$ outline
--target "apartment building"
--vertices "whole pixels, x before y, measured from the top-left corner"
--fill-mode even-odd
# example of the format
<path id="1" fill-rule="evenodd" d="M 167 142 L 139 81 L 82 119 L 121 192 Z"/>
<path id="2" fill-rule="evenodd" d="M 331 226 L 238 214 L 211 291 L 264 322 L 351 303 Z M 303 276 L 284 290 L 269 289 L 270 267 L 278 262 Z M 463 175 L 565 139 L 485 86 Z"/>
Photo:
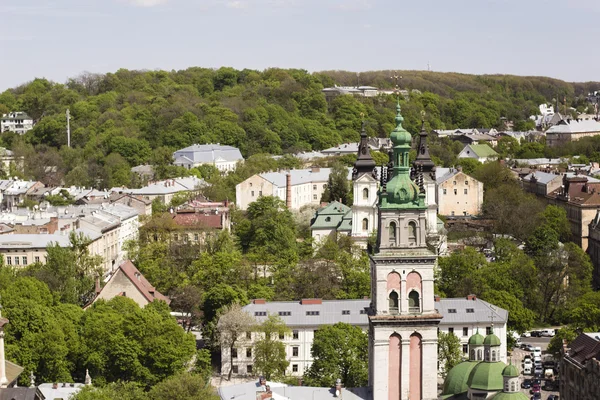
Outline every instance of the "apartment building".
<path id="1" fill-rule="evenodd" d="M 0 132 L 13 132 L 22 135 L 29 131 L 29 130 L 33 129 L 34 123 L 33 119 L 24 112 L 12 112 L 7 114 L 3 114 L 0 120 Z"/>
<path id="2" fill-rule="evenodd" d="M 480 214 L 483 201 L 483 197 L 484 187 L 483 183 L 464 173 L 461 168 L 456 169 L 452 168 L 437 168 L 435 172 L 436 176 L 436 185 L 437 189 L 436 198 L 436 202 L 438 206 L 438 214 L 446 216 L 474 216 Z"/>

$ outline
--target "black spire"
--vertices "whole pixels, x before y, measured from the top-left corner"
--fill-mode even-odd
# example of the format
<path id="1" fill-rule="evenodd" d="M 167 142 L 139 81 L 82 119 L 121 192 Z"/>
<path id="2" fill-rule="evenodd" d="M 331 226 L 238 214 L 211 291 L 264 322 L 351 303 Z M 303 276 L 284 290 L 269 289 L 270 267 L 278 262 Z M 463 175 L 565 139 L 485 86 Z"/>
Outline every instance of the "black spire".
<path id="1" fill-rule="evenodd" d="M 426 173 L 433 171 L 435 169 L 435 165 L 431 159 L 427 143 L 427 137 L 428 135 L 424 127 L 424 121 L 423 119 L 420 135 L 416 158 L 413 164 L 414 169 Z"/>
<path id="2" fill-rule="evenodd" d="M 360 135 L 360 140 L 358 150 L 357 161 L 355 162 L 352 177 L 353 180 L 356 180 L 360 174 L 365 173 L 371 174 L 374 170 L 376 165 L 374 160 L 372 159 L 368 143 L 368 139 L 367 135 L 365 131 L 365 122 L 363 121 L 362 125 L 362 129 Z"/>

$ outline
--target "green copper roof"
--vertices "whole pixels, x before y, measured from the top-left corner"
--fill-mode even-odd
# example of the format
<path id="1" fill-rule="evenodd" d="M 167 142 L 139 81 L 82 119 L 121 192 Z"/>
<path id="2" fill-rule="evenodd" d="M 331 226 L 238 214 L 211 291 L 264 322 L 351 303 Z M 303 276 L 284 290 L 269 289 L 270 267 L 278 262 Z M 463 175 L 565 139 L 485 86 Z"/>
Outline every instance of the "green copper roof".
<path id="1" fill-rule="evenodd" d="M 351 211 L 351 208 L 341 203 L 335 201 L 317 211 L 316 216 L 315 216 L 311 225 L 311 229 L 334 229 L 338 227 L 342 221 L 343 217 Z"/>
<path id="2" fill-rule="evenodd" d="M 351 232 L 352 228 L 352 214 L 351 209 L 343 218 L 340 224 L 337 229 L 338 232 Z"/>
<path id="3" fill-rule="evenodd" d="M 387 172 L 391 179 L 387 181 L 385 195 L 380 196 L 381 201 L 380 208 L 403 209 L 426 209 L 424 201 L 425 195 L 420 193 L 419 187 L 410 179 L 409 153 L 411 148 L 412 135 L 402 127 L 403 118 L 400 112 L 401 108 L 398 102 L 397 108 L 396 123 L 396 127 L 391 134 L 391 139 L 393 143 L 393 168 Z"/>
<path id="4" fill-rule="evenodd" d="M 489 145 L 485 144 L 473 144 L 469 145 L 472 151 L 479 157 L 493 157 L 498 156 L 498 153 L 492 149 Z"/>
<path id="5" fill-rule="evenodd" d="M 499 400 L 529 400 L 529 398 L 524 393 L 520 392 L 513 392 L 509 393 L 505 392 L 501 392 L 494 395 L 488 399 Z"/>
<path id="6" fill-rule="evenodd" d="M 512 363 L 507 366 L 506 366 L 502 372 L 502 375 L 506 377 L 518 377 L 519 375 L 519 371 Z"/>
<path id="7" fill-rule="evenodd" d="M 490 391 L 499 391 L 503 389 L 503 379 L 502 372 L 507 365 L 502 362 L 479 362 L 471 372 L 467 384 L 469 388 Z"/>
<path id="8" fill-rule="evenodd" d="M 501 342 L 499 338 L 492 331 L 490 334 L 485 337 L 484 342 L 483 344 L 489 346 L 500 346 L 501 344 Z"/>
<path id="9" fill-rule="evenodd" d="M 480 334 L 478 328 L 476 332 L 476 333 L 469 338 L 468 344 L 471 345 L 483 345 L 484 343 L 484 336 Z"/>
<path id="10" fill-rule="evenodd" d="M 469 361 L 465 361 L 458 364 L 450 370 L 444 382 L 442 396 L 446 396 L 458 394 L 468 391 L 468 387 L 467 382 L 469 378 L 470 374 L 474 367 L 478 365 L 478 362 Z"/>

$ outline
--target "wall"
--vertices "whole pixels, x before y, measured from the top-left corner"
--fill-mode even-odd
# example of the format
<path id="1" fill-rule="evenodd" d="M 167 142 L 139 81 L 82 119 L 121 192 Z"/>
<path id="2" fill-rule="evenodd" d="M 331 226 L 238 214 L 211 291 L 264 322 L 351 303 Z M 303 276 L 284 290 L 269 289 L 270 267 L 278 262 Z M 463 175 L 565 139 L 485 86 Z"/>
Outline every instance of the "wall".
<path id="1" fill-rule="evenodd" d="M 124 274 L 121 269 L 118 269 L 114 275 L 104 287 L 98 297 L 94 301 L 94 302 L 100 299 L 109 300 L 125 292 L 125 297 L 132 299 L 141 307 L 144 307 L 148 302 L 147 300 Z"/>
<path id="2" fill-rule="evenodd" d="M 273 184 L 257 174 L 236 185 L 236 208 L 243 210 L 247 210 L 249 204 L 257 200 L 261 195 L 266 196 L 276 196 L 275 188 Z"/>
<path id="3" fill-rule="evenodd" d="M 483 201 L 483 183 L 482 183 L 459 171 L 456 175 L 441 183 L 438 187 L 438 211 L 440 215 L 451 216 L 471 216 L 480 214 Z M 465 195 L 465 189 L 467 192 Z"/>

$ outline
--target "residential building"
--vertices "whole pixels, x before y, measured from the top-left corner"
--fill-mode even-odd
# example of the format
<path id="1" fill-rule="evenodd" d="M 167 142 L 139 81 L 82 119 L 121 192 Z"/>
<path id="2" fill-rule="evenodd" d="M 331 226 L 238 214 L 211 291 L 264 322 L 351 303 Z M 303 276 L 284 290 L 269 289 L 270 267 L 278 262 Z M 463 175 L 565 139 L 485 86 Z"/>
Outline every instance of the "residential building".
<path id="1" fill-rule="evenodd" d="M 315 245 L 319 245 L 329 238 L 335 239 L 338 234 L 351 234 L 353 225 L 352 222 L 353 213 L 351 208 L 339 202 L 334 201 L 319 209 L 311 221 L 311 235 L 314 239 Z"/>
<path id="2" fill-rule="evenodd" d="M 177 151 L 173 153 L 174 165 L 183 167 L 189 169 L 203 165 L 211 165 L 217 168 L 220 172 L 225 173 L 235 170 L 238 162 L 243 162 L 244 160 L 239 149 L 231 146 L 222 145 L 218 144 L 204 144 L 202 145 L 196 144 Z"/>
<path id="3" fill-rule="evenodd" d="M 327 156 L 338 156 L 352 154 L 358 154 L 359 150 L 359 143 L 345 143 L 338 146 L 332 147 L 321 151 L 321 153 Z M 369 150 L 379 150 L 379 148 L 367 143 Z"/>
<path id="4" fill-rule="evenodd" d="M 322 89 L 322 91 L 325 95 L 326 99 L 329 100 L 338 96 L 343 95 L 352 95 L 364 97 L 374 97 L 382 93 L 391 93 L 392 91 L 379 90 L 377 87 L 367 86 L 358 86 L 354 87 L 348 86 L 339 86 L 335 86 Z M 408 91 L 405 91 L 407 96 L 408 96 Z"/>
<path id="5" fill-rule="evenodd" d="M 573 120 L 562 120 L 557 124 L 549 128 L 546 132 L 546 145 L 549 147 L 559 147 L 570 142 L 579 140 L 584 137 L 588 137 L 595 136 L 600 134 L 600 122 L 592 120 L 571 119 Z"/>
<path id="6" fill-rule="evenodd" d="M 524 190 L 537 196 L 544 197 L 560 188 L 563 182 L 563 175 L 539 171 L 534 171 L 522 178 L 521 183 Z"/>
<path id="7" fill-rule="evenodd" d="M 336 300 L 304 299 L 300 301 L 288 301 L 270 302 L 260 299 L 256 299 L 242 309 L 262 323 L 269 315 L 279 315 L 291 331 L 282 340 L 286 347 L 287 360 L 291 363 L 285 373 L 294 376 L 302 376 L 312 363 L 311 349 L 315 331 L 325 325 L 332 325 L 339 322 L 348 323 L 367 331 L 369 326 L 369 308 L 371 303 L 369 299 L 353 300 Z M 465 298 L 443 298 L 435 297 L 435 307 L 442 316 L 439 326 L 441 332 L 452 332 L 461 340 L 463 354 L 468 356 L 467 349 L 468 339 L 478 331 L 484 334 L 494 332 L 501 339 L 499 355 L 501 361 L 506 362 L 507 345 L 506 340 L 508 311 L 484 301 L 473 295 Z M 245 335 L 251 338 L 242 340 L 233 364 L 235 374 L 252 376 L 253 364 L 251 345 L 258 335 L 253 332 Z M 228 374 L 230 364 L 229 349 L 222 348 L 222 374 Z"/>
<path id="8" fill-rule="evenodd" d="M 313 166 L 315 162 L 321 159 L 326 158 L 331 156 L 327 155 L 326 155 L 321 152 L 315 151 L 311 151 L 313 152 L 303 152 L 294 154 L 295 157 L 299 159 L 302 163 L 303 168 L 304 167 L 309 167 Z M 273 156 L 276 157 L 281 157 L 279 156 Z"/>
<path id="9" fill-rule="evenodd" d="M 4 173 L 8 175 L 10 173 L 10 169 L 11 163 L 15 164 L 15 157 L 12 151 L 2 147 L 0 147 L 0 167 Z M 21 158 L 18 166 L 21 167 L 22 162 L 22 158 Z"/>
<path id="10" fill-rule="evenodd" d="M 55 234 L 12 234 L 0 236 L 0 253 L 4 258 L 4 264 L 19 267 L 26 266 L 33 263 L 40 262 L 45 263 L 47 256 L 47 248 L 52 245 L 57 245 L 61 247 L 70 247 L 70 235 L 54 233 Z M 91 242 L 89 246 L 92 249 L 94 245 L 100 238 L 99 236 L 90 236 L 86 231 L 85 235 Z M 75 231 L 78 233 L 84 231 Z M 93 254 L 96 252 L 89 251 Z"/>
<path id="11" fill-rule="evenodd" d="M 497 134 L 498 139 L 505 137 L 512 137 L 520 143 L 532 142 L 536 142 L 541 140 L 541 138 L 545 137 L 545 133 L 538 131 L 527 131 L 523 132 L 511 131 L 502 131 Z"/>
<path id="12" fill-rule="evenodd" d="M 141 308 L 155 300 L 165 301 L 169 305 L 170 299 L 159 292 L 150 283 L 140 272 L 129 259 L 118 266 L 116 270 L 111 274 L 107 282 L 102 288 L 96 287 L 96 296 L 88 306 L 94 303 L 100 299 L 107 301 L 115 297 L 120 296 L 127 297 L 134 300 Z"/>
<path id="13" fill-rule="evenodd" d="M 176 229 L 174 231 L 171 238 L 173 241 L 182 243 L 199 244 L 204 243 L 207 234 L 211 232 L 223 230 L 230 231 L 231 227 L 231 222 L 230 211 L 228 202 L 206 202 L 190 201 L 175 211 L 173 215 L 173 220 Z"/>
<path id="14" fill-rule="evenodd" d="M 452 139 L 463 136 L 483 135 L 483 134 L 491 136 L 496 136 L 497 132 L 494 128 L 487 129 L 483 128 L 479 129 L 473 128 L 459 128 L 461 129 L 437 130 L 433 130 L 432 132 L 435 136 L 439 138 L 448 137 Z"/>
<path id="15" fill-rule="evenodd" d="M 2 208 L 4 209 L 11 210 L 19 206 L 27 197 L 29 193 L 39 188 L 44 187 L 43 183 L 34 181 L 13 180 L 6 188 L 3 192 L 2 201 Z"/>
<path id="16" fill-rule="evenodd" d="M 29 131 L 29 130 L 33 129 L 34 123 L 33 119 L 24 112 L 11 112 L 7 114 L 3 114 L 0 123 L 0 132 L 13 132 L 22 135 Z"/>
<path id="17" fill-rule="evenodd" d="M 560 364 L 560 394 L 561 400 L 595 400 L 600 399 L 600 332 L 594 333 L 582 333 L 569 344 L 564 343 L 561 352 L 562 357 Z"/>
<path id="18" fill-rule="evenodd" d="M 111 189 L 110 192 L 118 194 L 129 194 L 137 198 L 152 201 L 157 199 L 163 204 L 168 205 L 176 194 L 181 193 L 193 194 L 198 192 L 207 183 L 202 179 L 193 176 L 188 177 L 182 177 L 160 181 L 150 182 L 145 186 L 139 189 L 130 189 L 122 187 L 116 187 Z"/>
<path id="19" fill-rule="evenodd" d="M 534 159 L 514 159 L 510 161 L 518 166 L 524 166 L 540 170 L 547 169 L 555 169 L 559 167 L 559 165 L 568 163 L 568 159 L 558 158 L 553 159 L 551 158 L 538 158 Z"/>
<path id="20" fill-rule="evenodd" d="M 588 245 L 587 252 L 589 255 L 594 268 L 592 276 L 592 285 L 594 290 L 600 290 L 600 210 L 598 210 L 589 225 L 588 240 Z"/>
<path id="21" fill-rule="evenodd" d="M 451 139 L 458 141 L 466 145 L 471 144 L 485 143 L 494 148 L 497 144 L 498 137 L 483 133 L 479 133 L 477 134 L 469 134 L 455 135 L 451 136 Z"/>
<path id="22" fill-rule="evenodd" d="M 306 205 L 319 205 L 323 194 L 326 189 L 331 169 L 327 168 L 311 167 L 313 168 L 275 172 L 271 172 L 254 175 L 236 186 L 236 208 L 246 210 L 250 204 L 262 196 L 272 196 L 277 197 L 286 202 L 289 209 L 297 210 Z M 348 179 L 351 180 L 351 168 L 348 168 Z"/>
<path id="23" fill-rule="evenodd" d="M 112 204 L 120 204 L 125 205 L 132 208 L 136 210 L 140 216 L 143 215 L 152 215 L 152 201 L 145 199 L 141 197 L 137 197 L 129 194 L 120 194 L 112 192 L 109 198 L 109 202 Z"/>
<path id="24" fill-rule="evenodd" d="M 464 173 L 460 167 L 458 169 L 450 168 L 437 168 L 435 172 L 436 176 L 437 192 L 436 200 L 439 215 L 450 216 L 455 216 L 472 217 L 480 214 L 483 202 L 483 197 L 484 187 L 483 183 Z"/>
<path id="25" fill-rule="evenodd" d="M 475 159 L 481 163 L 484 163 L 488 161 L 497 160 L 499 156 L 497 152 L 492 149 L 489 145 L 485 144 L 467 144 L 459 154 L 457 158 L 468 158 Z"/>
<path id="26" fill-rule="evenodd" d="M 131 172 L 138 175 L 142 182 L 146 182 L 154 179 L 154 169 L 152 165 L 139 165 L 131 168 Z"/>

